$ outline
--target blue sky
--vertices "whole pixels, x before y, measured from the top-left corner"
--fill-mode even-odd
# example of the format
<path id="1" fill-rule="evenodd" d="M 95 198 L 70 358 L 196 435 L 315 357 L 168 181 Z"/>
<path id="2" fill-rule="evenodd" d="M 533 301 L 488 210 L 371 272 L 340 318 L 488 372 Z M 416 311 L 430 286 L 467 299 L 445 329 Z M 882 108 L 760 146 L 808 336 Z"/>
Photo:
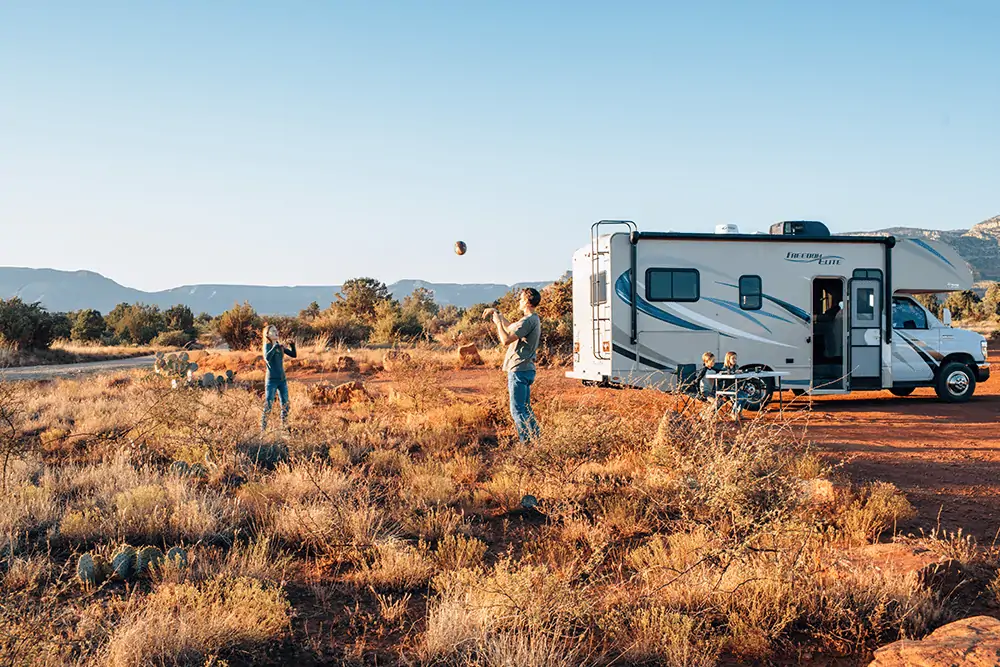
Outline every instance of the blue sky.
<path id="1" fill-rule="evenodd" d="M 837 231 L 899 225 L 959 229 L 1000 212 L 1000 3 L 988 2 L 404 2 L 257 3 L 253 2 L 70 3 L 22 1 L 0 7 L 0 265 L 96 270 L 126 285 L 155 290 L 188 283 L 335 284 L 357 275 L 453 282 L 508 282 L 554 278 L 568 268 L 572 250 L 586 243 L 592 220 L 630 217 L 646 230 L 708 231 L 725 221 L 755 232 L 780 219 L 821 219 Z M 451 252 L 458 238 L 470 246 L 462 259 Z"/>

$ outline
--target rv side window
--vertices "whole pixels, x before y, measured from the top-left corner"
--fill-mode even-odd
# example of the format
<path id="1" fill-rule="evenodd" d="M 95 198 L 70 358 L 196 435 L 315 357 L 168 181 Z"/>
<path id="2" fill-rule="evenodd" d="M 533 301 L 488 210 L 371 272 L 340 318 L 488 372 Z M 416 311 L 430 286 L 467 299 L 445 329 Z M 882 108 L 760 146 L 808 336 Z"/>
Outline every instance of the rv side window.
<path id="1" fill-rule="evenodd" d="M 892 313 L 894 329 L 928 329 L 926 314 L 922 308 L 909 299 L 894 298 Z"/>
<path id="2" fill-rule="evenodd" d="M 853 273 L 853 278 L 858 279 L 869 279 L 882 280 L 882 271 L 879 269 L 855 269 Z"/>
<path id="3" fill-rule="evenodd" d="M 646 271 L 646 297 L 648 301 L 670 301 L 693 302 L 698 300 L 700 296 L 700 276 L 698 271 L 694 269 L 669 269 L 651 268 Z"/>
<path id="4" fill-rule="evenodd" d="M 744 310 L 757 310 L 762 308 L 762 282 L 760 277 L 755 275 L 745 275 L 740 277 L 739 282 L 739 298 L 740 308 Z"/>
<path id="5" fill-rule="evenodd" d="M 605 303 L 607 300 L 607 271 L 601 271 L 591 283 L 591 304 L 596 305 Z"/>

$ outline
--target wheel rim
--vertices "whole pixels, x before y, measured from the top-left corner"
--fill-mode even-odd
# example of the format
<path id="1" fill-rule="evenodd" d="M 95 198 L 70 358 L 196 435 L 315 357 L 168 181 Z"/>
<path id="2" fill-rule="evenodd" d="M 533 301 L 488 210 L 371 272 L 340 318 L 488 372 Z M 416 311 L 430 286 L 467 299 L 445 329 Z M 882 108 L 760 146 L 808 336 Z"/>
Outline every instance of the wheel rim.
<path id="1" fill-rule="evenodd" d="M 757 377 L 744 385 L 745 387 L 747 401 L 752 404 L 756 404 L 762 401 L 766 393 L 766 386 L 764 382 Z"/>
<path id="2" fill-rule="evenodd" d="M 969 377 L 962 371 L 954 371 L 947 376 L 946 383 L 948 390 L 952 395 L 960 396 L 966 392 L 969 386 Z"/>

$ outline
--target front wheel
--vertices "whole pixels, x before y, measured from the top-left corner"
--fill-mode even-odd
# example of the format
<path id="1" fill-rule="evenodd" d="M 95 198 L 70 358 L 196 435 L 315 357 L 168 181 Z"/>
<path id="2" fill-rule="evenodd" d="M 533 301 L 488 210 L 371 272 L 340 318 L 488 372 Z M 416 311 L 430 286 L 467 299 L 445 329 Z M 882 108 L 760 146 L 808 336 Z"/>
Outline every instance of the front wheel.
<path id="1" fill-rule="evenodd" d="M 958 403 L 968 401 L 973 395 L 976 384 L 976 379 L 971 369 L 965 364 L 958 362 L 951 362 L 942 367 L 939 371 L 935 385 L 936 393 L 941 400 Z"/>
<path id="2" fill-rule="evenodd" d="M 905 388 L 890 388 L 890 393 L 898 397 L 906 397 L 912 394 L 915 388 L 912 387 Z"/>

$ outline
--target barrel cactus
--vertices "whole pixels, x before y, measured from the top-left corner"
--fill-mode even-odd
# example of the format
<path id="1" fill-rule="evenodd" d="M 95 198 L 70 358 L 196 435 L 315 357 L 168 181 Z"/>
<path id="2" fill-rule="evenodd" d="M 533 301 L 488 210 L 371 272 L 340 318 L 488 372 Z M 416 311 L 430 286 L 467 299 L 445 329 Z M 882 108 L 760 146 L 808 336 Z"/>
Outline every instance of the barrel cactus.
<path id="1" fill-rule="evenodd" d="M 136 568 L 137 574 L 146 574 L 159 567 L 164 563 L 164 554 L 160 549 L 154 546 L 148 546 L 139 550 L 136 556 Z"/>
<path id="2" fill-rule="evenodd" d="M 136 550 L 130 546 L 126 546 L 117 552 L 114 556 L 111 563 L 111 574 L 114 579 L 123 581 L 132 578 L 136 573 Z"/>
<path id="3" fill-rule="evenodd" d="M 166 563 L 180 569 L 186 569 L 188 562 L 188 556 L 186 550 L 176 546 L 169 549 L 166 554 Z"/>

